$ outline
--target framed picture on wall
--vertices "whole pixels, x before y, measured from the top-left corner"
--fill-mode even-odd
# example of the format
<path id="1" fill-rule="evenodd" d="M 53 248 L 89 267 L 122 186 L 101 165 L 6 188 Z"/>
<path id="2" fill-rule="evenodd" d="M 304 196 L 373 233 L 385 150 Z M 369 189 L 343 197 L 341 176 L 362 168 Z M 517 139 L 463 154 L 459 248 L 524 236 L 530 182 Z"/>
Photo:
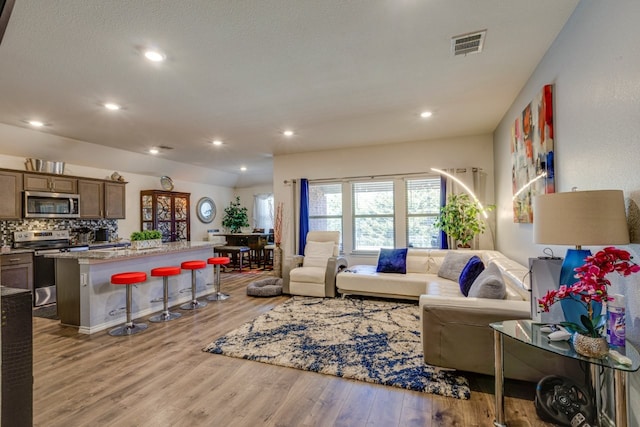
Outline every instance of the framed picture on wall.
<path id="1" fill-rule="evenodd" d="M 532 200 L 535 195 L 555 192 L 554 152 L 553 111 L 553 85 L 545 85 L 535 98 L 530 102 L 516 119 L 512 128 L 511 142 L 510 146 L 512 162 L 513 213 L 514 223 L 530 223 L 534 221 L 532 209 Z"/>

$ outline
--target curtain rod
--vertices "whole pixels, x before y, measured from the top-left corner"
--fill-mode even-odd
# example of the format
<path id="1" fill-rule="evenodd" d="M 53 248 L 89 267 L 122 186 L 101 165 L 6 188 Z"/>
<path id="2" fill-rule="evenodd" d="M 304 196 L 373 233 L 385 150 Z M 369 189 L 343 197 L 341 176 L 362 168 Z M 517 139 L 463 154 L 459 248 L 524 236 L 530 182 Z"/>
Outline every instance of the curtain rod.
<path id="1" fill-rule="evenodd" d="M 422 175 L 420 176 L 429 175 L 440 175 L 436 172 L 435 174 L 433 171 L 423 171 L 425 172 L 420 172 L 401 174 L 389 174 L 367 175 L 358 176 L 342 177 L 329 178 L 313 179 L 309 179 L 310 182 L 338 181 L 352 180 L 357 179 L 366 179 L 364 178 L 372 179 L 381 178 L 402 177 L 413 176 Z M 297 181 L 295 180 L 285 180 L 283 184 L 287 184 L 292 182 L 294 183 Z M 474 167 L 472 171 L 482 171 L 482 169 Z M 457 169 L 467 169 L 465 168 L 454 168 Z"/>
<path id="2" fill-rule="evenodd" d="M 310 182 L 336 181 L 340 181 L 358 179 L 363 179 L 367 178 L 369 179 L 382 178 L 399 177 L 403 177 L 421 175 L 431 175 L 435 174 L 439 175 L 439 173 L 431 171 L 425 171 L 423 172 L 418 172 L 402 174 L 389 174 L 367 175 L 344 177 L 325 178 L 313 179 L 309 179 Z M 293 184 L 297 183 L 297 179 L 283 180 L 283 182 L 285 185 L 293 183 Z M 459 171 L 468 169 L 465 167 L 459 167 L 457 168 L 445 168 L 448 169 L 455 169 Z M 482 168 L 472 167 L 473 172 L 484 170 Z"/>

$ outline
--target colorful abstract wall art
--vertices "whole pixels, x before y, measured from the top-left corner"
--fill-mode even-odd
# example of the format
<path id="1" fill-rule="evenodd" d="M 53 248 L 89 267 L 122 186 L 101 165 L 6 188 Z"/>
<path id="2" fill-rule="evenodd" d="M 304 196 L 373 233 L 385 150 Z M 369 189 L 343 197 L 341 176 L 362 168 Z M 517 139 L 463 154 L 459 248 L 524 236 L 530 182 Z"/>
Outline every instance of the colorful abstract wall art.
<path id="1" fill-rule="evenodd" d="M 530 223 L 534 221 L 532 209 L 532 198 L 537 195 L 555 192 L 554 155 L 553 106 L 553 85 L 545 85 L 540 93 L 526 106 L 521 115 L 517 117 L 512 128 L 511 143 L 513 202 L 513 215 L 515 223 Z"/>

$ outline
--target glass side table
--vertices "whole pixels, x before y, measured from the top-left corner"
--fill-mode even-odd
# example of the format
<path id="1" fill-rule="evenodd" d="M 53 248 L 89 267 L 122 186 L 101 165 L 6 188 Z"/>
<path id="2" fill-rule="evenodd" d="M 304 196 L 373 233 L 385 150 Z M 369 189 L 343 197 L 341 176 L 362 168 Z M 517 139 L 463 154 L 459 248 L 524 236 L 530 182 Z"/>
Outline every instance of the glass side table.
<path id="1" fill-rule="evenodd" d="M 615 414 L 615 426 L 620 427 L 627 427 L 627 395 L 628 373 L 636 371 L 640 368 L 640 355 L 633 345 L 627 342 L 626 347 L 617 350 L 632 360 L 632 365 L 623 365 L 616 362 L 610 357 L 599 359 L 585 357 L 576 353 L 568 342 L 564 341 L 551 342 L 547 339 L 547 335 L 539 330 L 544 324 L 535 323 L 531 320 L 509 320 L 489 324 L 494 331 L 495 381 L 495 406 L 496 418 L 493 424 L 497 427 L 506 427 L 504 412 L 504 400 L 503 337 L 507 336 L 537 348 L 563 356 L 583 361 L 589 363 L 592 379 L 599 376 L 599 366 L 613 370 L 614 386 Z"/>

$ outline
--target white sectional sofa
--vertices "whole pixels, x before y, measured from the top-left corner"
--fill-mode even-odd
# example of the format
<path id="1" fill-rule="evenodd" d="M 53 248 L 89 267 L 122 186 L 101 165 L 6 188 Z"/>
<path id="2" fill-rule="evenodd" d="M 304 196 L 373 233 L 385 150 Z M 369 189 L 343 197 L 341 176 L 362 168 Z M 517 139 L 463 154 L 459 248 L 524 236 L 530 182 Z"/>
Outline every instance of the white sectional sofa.
<path id="1" fill-rule="evenodd" d="M 445 295 L 449 297 L 456 297 L 465 298 L 461 292 L 458 282 L 438 276 L 438 271 L 445 257 L 449 250 L 433 250 L 409 248 L 406 259 L 406 274 L 394 273 L 376 273 L 376 265 L 353 265 L 339 274 L 336 279 L 337 291 L 343 295 L 363 295 L 402 299 L 419 300 L 422 294 Z M 487 266 L 489 262 L 495 262 L 504 274 L 507 296 L 510 301 L 529 301 L 528 288 L 523 281 L 528 269 L 498 252 L 490 250 L 464 250 L 465 254 L 478 255 Z M 522 307 L 526 305 L 527 315 L 529 311 L 529 305 L 523 303 Z"/>
<path id="2" fill-rule="evenodd" d="M 502 299 L 466 297 L 461 292 L 459 282 L 437 275 L 449 250 L 426 250 L 409 248 L 406 259 L 406 274 L 394 273 L 376 273 L 376 265 L 354 265 L 338 274 L 336 281 L 337 292 L 344 296 L 359 295 L 419 301 L 422 324 L 421 332 L 425 362 L 431 365 L 491 375 L 494 374 L 493 331 L 488 324 L 505 320 L 531 318 L 531 307 L 527 268 L 497 251 L 487 250 L 473 250 L 464 252 L 481 258 L 486 267 L 493 262 L 498 269 L 505 286 L 506 296 Z M 510 339 L 506 339 L 504 348 L 505 358 L 505 377 L 536 382 L 546 375 L 564 375 L 581 381 L 581 371 L 575 361 L 557 356 Z"/>

